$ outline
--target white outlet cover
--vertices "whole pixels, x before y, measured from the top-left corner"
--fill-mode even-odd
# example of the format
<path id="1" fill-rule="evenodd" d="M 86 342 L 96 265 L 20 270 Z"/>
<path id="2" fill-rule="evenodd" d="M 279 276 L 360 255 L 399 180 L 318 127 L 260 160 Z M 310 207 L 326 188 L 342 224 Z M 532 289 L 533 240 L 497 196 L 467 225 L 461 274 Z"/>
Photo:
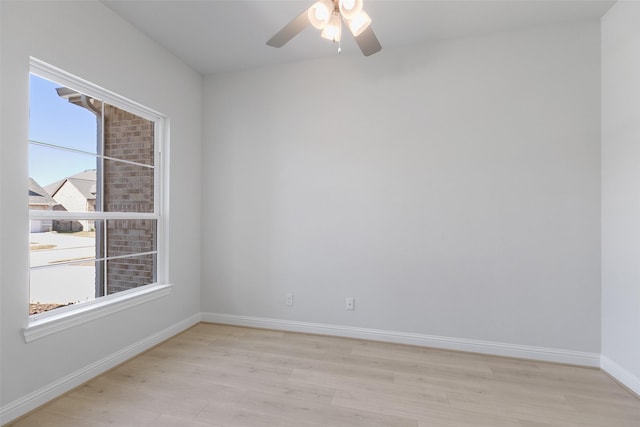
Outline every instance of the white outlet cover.
<path id="1" fill-rule="evenodd" d="M 346 309 L 349 310 L 354 310 L 355 308 L 355 299 L 351 297 L 347 297 L 346 300 Z"/>

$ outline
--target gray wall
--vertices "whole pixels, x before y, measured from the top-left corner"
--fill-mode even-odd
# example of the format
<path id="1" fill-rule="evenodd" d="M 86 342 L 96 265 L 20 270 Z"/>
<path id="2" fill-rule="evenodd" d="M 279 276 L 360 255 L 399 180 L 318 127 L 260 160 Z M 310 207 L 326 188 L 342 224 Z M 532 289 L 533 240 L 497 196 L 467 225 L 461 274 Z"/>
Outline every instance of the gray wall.
<path id="1" fill-rule="evenodd" d="M 640 157 L 640 2 L 619 2 L 602 18 L 602 345 L 603 367 L 640 395 Z"/>
<path id="2" fill-rule="evenodd" d="M 203 152 L 204 196 L 202 311 L 388 330 L 600 353 L 600 29 L 596 22 L 440 42 L 429 45 L 386 50 L 369 58 L 346 55 L 205 78 Z M 344 297 L 356 297 L 356 311 L 345 311 Z M 295 306 L 284 306 L 286 292 L 295 293 Z"/>
<path id="3" fill-rule="evenodd" d="M 388 50 L 369 58 L 348 55 L 205 78 L 204 93 L 200 77 L 97 2 L 2 2 L 2 133 L 0 183 L 1 401 L 3 407 L 202 311 L 425 334 L 600 353 L 600 28 L 597 22 L 515 32 Z M 24 185 L 27 176 L 28 56 L 32 55 L 171 116 L 171 279 L 175 285 L 171 296 L 25 344 L 20 330 L 27 324 L 28 285 L 27 208 Z M 629 324 L 638 324 L 638 286 L 633 254 L 638 253 L 637 200 L 627 195 L 637 192 L 637 149 L 621 131 L 638 132 L 622 120 L 638 112 L 637 103 L 619 94 L 639 92 L 637 79 L 623 72 L 637 69 L 638 33 L 628 19 L 639 16 L 617 5 L 603 21 L 603 233 L 602 352 L 617 372 L 638 379 L 640 350 L 628 332 Z M 356 297 L 356 311 L 344 310 L 344 297 Z M 295 306 L 286 308 L 284 294 L 295 293 Z"/>
<path id="4" fill-rule="evenodd" d="M 1 30 L 2 162 L 0 170 L 2 218 L 1 229 L 1 311 L 1 403 L 3 407 L 47 386 L 58 384 L 60 380 L 186 319 L 199 312 L 200 274 L 199 222 L 200 218 L 201 77 L 98 2 L 2 2 Z M 28 321 L 28 266 L 27 165 L 29 56 L 33 56 L 169 116 L 171 120 L 171 143 L 170 190 L 189 188 L 191 191 L 172 191 L 170 210 L 172 228 L 169 232 L 172 246 L 179 249 L 170 252 L 170 273 L 174 288 L 169 296 L 25 344 L 22 332 Z"/>

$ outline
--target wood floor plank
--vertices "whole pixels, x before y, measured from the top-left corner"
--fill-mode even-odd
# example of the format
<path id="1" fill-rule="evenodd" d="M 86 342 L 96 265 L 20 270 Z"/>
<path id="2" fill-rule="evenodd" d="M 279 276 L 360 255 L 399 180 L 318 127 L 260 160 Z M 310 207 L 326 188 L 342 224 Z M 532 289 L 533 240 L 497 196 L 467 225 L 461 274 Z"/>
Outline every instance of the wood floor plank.
<path id="1" fill-rule="evenodd" d="M 16 427 L 40 426 L 91 427 L 115 426 L 248 427 L 274 426 L 371 427 L 391 426 L 408 427 L 640 427 L 640 400 L 597 369 L 359 340 L 201 323 L 67 394 L 12 424 Z"/>

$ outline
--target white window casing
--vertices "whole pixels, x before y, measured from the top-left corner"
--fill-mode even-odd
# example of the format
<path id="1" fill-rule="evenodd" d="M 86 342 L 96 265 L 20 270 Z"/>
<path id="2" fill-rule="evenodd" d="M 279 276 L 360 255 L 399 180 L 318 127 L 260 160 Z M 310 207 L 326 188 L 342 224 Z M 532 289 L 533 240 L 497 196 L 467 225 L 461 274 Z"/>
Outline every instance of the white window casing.
<path id="1" fill-rule="evenodd" d="M 121 159 L 115 159 L 99 154 L 50 145 L 45 141 L 30 141 L 29 143 L 93 156 L 98 159 L 111 160 L 153 168 L 154 191 L 153 212 L 76 212 L 41 210 L 29 210 L 29 220 L 137 220 L 156 220 L 156 249 L 151 252 L 137 252 L 131 256 L 155 254 L 156 258 L 155 283 L 99 297 L 93 300 L 58 308 L 53 310 L 28 316 L 27 325 L 23 331 L 25 341 L 29 342 L 56 332 L 166 296 L 170 294 L 168 259 L 169 244 L 168 239 L 168 157 L 169 121 L 167 117 L 151 109 L 43 62 L 31 57 L 30 72 L 35 75 L 52 81 L 145 119 L 154 123 L 154 164 L 150 166 Z M 118 256 L 107 257 L 105 252 L 105 257 L 96 260 L 118 259 Z"/>

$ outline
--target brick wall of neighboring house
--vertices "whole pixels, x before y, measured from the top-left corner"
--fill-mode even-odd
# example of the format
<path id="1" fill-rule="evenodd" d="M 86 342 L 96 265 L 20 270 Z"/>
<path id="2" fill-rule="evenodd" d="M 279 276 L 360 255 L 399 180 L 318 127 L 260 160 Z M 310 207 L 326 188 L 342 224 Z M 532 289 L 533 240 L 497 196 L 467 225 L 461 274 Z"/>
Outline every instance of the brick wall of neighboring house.
<path id="1" fill-rule="evenodd" d="M 152 213 L 154 209 L 154 173 L 153 169 L 111 160 L 104 160 L 103 211 L 140 212 Z M 110 157 L 148 165 L 154 165 L 154 123 L 113 106 L 105 105 L 104 112 L 104 155 Z M 156 220 L 108 220 L 105 232 L 107 241 L 107 256 L 111 257 L 155 250 Z M 107 295 L 155 282 L 154 272 L 155 256 L 138 256 L 107 261 Z"/>
<path id="2" fill-rule="evenodd" d="M 53 230 L 59 232 L 75 232 L 82 231 L 84 227 L 80 221 L 74 220 L 53 220 Z M 59 204 L 53 207 L 53 211 L 66 211 L 63 205 Z M 93 221 L 91 221 L 91 225 L 93 226 Z"/>

